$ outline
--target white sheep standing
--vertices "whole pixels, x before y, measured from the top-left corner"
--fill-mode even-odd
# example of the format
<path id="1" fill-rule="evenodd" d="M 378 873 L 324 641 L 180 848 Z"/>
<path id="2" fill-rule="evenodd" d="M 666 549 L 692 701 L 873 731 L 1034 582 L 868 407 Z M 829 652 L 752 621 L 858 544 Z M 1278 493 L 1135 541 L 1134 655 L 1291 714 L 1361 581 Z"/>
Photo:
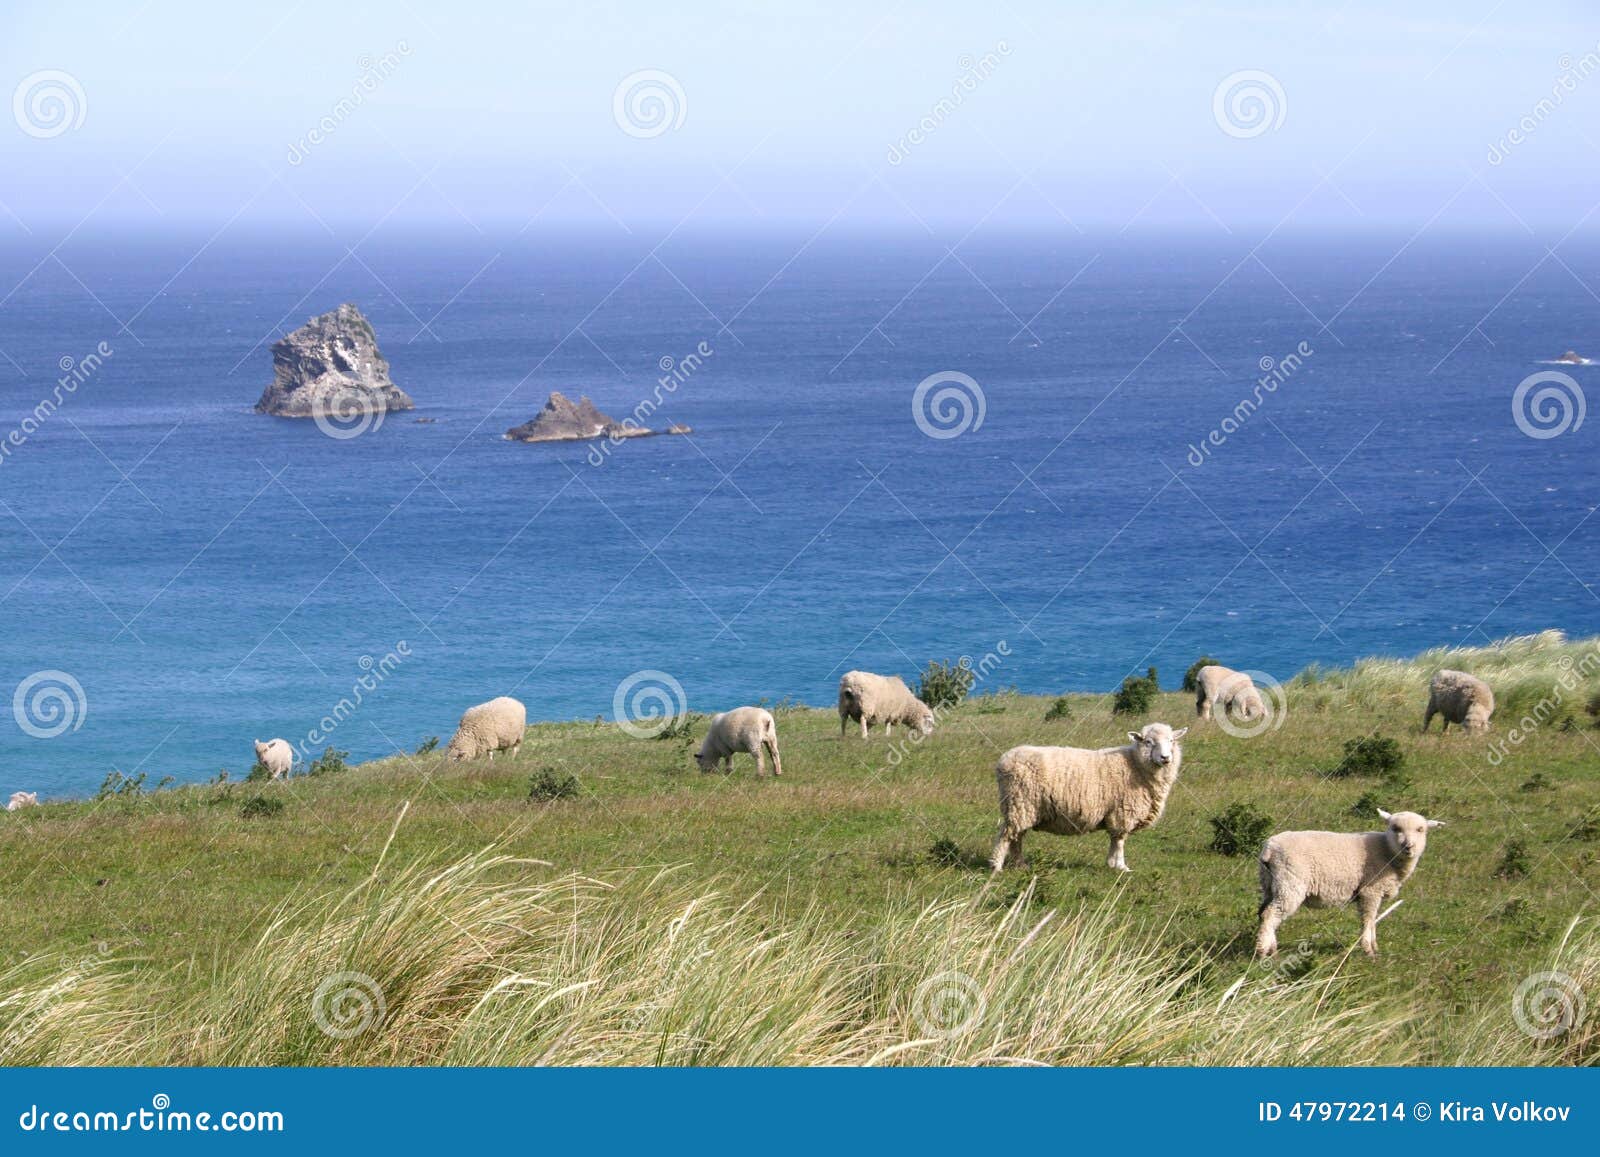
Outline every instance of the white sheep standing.
<path id="1" fill-rule="evenodd" d="M 472 760 L 487 755 L 491 762 L 497 750 L 510 749 L 512 759 L 517 756 L 526 728 L 526 709 L 523 703 L 514 698 L 502 696 L 468 708 L 463 714 L 457 728 L 446 749 L 447 758 L 454 761 Z"/>
<path id="2" fill-rule="evenodd" d="M 1488 684 L 1480 679 L 1464 672 L 1442 669 L 1434 675 L 1430 683 L 1430 694 L 1424 718 L 1423 730 L 1427 731 L 1434 714 L 1442 715 L 1442 731 L 1447 731 L 1450 723 L 1456 723 L 1469 732 L 1486 731 L 1495 705 L 1493 693 Z"/>
<path id="3" fill-rule="evenodd" d="M 842 676 L 839 683 L 838 706 L 842 738 L 845 733 L 847 720 L 859 721 L 862 739 L 868 738 L 870 723 L 883 723 L 886 734 L 892 734 L 893 724 L 900 723 L 918 730 L 924 735 L 931 734 L 935 725 L 935 713 L 916 696 L 899 676 L 885 676 L 863 671 L 849 671 Z"/>
<path id="4" fill-rule="evenodd" d="M 14 812 L 26 807 L 38 806 L 38 799 L 37 792 L 16 791 L 10 796 L 6 811 Z"/>
<path id="5" fill-rule="evenodd" d="M 1203 719 L 1212 719 L 1214 710 L 1221 710 L 1225 716 L 1231 709 L 1240 719 L 1249 720 L 1263 717 L 1266 713 L 1265 705 L 1249 674 L 1213 664 L 1202 668 L 1196 675 L 1197 698 L 1196 703 L 1197 715 Z"/>
<path id="6" fill-rule="evenodd" d="M 755 756 L 757 776 L 765 775 L 763 746 L 770 748 L 775 776 L 781 776 L 781 765 L 774 718 L 770 712 L 759 707 L 747 706 L 714 715 L 710 720 L 705 738 L 694 757 L 702 772 L 714 770 L 719 761 L 724 763 L 724 770 L 731 773 L 733 753 L 744 752 Z"/>
<path id="7" fill-rule="evenodd" d="M 1360 946 L 1370 957 L 1377 954 L 1376 926 L 1383 903 L 1395 897 L 1416 867 L 1425 848 L 1429 831 L 1444 824 L 1413 812 L 1390 813 L 1379 809 L 1378 814 L 1388 825 L 1384 831 L 1352 833 L 1297 831 L 1279 833 L 1267 839 L 1261 851 L 1259 874 L 1262 897 L 1255 953 L 1267 957 L 1277 952 L 1276 928 L 1304 904 L 1316 908 L 1358 903 L 1362 924 Z"/>
<path id="8" fill-rule="evenodd" d="M 269 772 L 270 779 L 275 780 L 287 778 L 291 771 L 294 754 L 292 746 L 283 738 L 274 738 L 265 742 L 258 740 L 253 740 L 256 761 Z"/>
<path id="9" fill-rule="evenodd" d="M 1066 747 L 1017 746 L 1003 754 L 996 765 L 1001 819 L 991 860 L 991 870 L 998 872 L 1011 863 L 1022 863 L 1022 837 L 1032 829 L 1070 836 L 1105 829 L 1111 842 L 1106 866 L 1127 872 L 1124 850 L 1126 836 L 1158 821 L 1181 768 L 1181 740 L 1188 728 L 1173 731 L 1166 723 L 1149 723 L 1139 732 L 1128 732 L 1129 745 L 1095 750 Z"/>

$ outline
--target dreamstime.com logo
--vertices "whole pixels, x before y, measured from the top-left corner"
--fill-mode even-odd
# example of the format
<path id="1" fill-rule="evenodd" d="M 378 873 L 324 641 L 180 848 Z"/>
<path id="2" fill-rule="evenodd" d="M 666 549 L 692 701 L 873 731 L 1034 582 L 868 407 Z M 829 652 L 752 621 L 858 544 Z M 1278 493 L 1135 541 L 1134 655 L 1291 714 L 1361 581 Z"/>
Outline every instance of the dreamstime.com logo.
<path id="1" fill-rule="evenodd" d="M 987 1001 L 979 985 L 972 977 L 957 971 L 946 971 L 927 978 L 915 990 L 912 1010 L 920 1032 L 926 1037 L 950 1040 L 969 1032 L 980 1023 L 986 1011 Z"/>
<path id="2" fill-rule="evenodd" d="M 613 115 L 616 123 L 627 135 L 641 139 L 650 139 L 680 128 L 686 119 L 686 95 L 679 81 L 671 74 L 661 70 L 645 69 L 629 74 L 620 81 L 613 94 Z"/>
<path id="3" fill-rule="evenodd" d="M 24 77 L 15 88 L 12 103 L 14 119 L 21 130 L 32 138 L 49 139 L 77 129 L 84 123 L 87 111 L 86 95 L 80 83 L 72 74 L 59 70 L 42 70 Z"/>
<path id="4" fill-rule="evenodd" d="M 383 401 L 364 391 L 346 387 L 335 392 L 328 405 L 320 408 L 313 414 L 314 422 L 323 434 L 339 440 L 349 440 L 378 429 L 383 423 L 387 408 Z"/>
<path id="5" fill-rule="evenodd" d="M 17 685 L 13 697 L 13 715 L 20 729 L 33 738 L 50 739 L 80 728 L 86 717 L 88 706 L 85 691 L 77 679 L 66 671 L 47 669 L 30 674 Z"/>
<path id="6" fill-rule="evenodd" d="M 314 991 L 311 1002 L 312 1017 L 319 1030 L 329 1037 L 341 1040 L 351 1039 L 383 1024 L 387 1011 L 384 995 L 378 982 L 368 974 L 356 971 L 341 971 L 325 978 Z"/>
<path id="7" fill-rule="evenodd" d="M 1559 972 L 1541 972 L 1529 976 L 1520 983 L 1512 998 L 1512 1012 L 1518 1027 L 1532 1039 L 1542 1042 L 1552 1040 L 1583 1024 L 1587 1013 L 1586 999 L 1581 987 L 1571 975 Z"/>
<path id="8" fill-rule="evenodd" d="M 1275 130 L 1283 124 L 1287 110 L 1285 93 L 1280 83 L 1272 74 L 1258 70 L 1241 70 L 1228 75 L 1218 85 L 1213 94 L 1213 115 L 1218 127 L 1228 135 L 1240 139 L 1253 138 Z"/>
<path id="9" fill-rule="evenodd" d="M 1251 681 L 1257 694 L 1254 698 L 1247 695 L 1241 704 L 1230 696 L 1233 687 L 1225 685 L 1220 694 L 1226 705 L 1213 710 L 1213 719 L 1221 730 L 1230 735 L 1247 739 L 1281 728 L 1287 716 L 1287 694 L 1282 684 L 1270 675 L 1260 671 L 1251 670 L 1238 673 L 1240 677 Z"/>
<path id="10" fill-rule="evenodd" d="M 967 374 L 952 370 L 946 370 L 927 376 L 914 389 L 911 404 L 913 418 L 919 430 L 928 437 L 940 440 L 947 440 L 981 428 L 986 414 L 986 397 L 978 382 Z"/>
<path id="11" fill-rule="evenodd" d="M 617 687 L 613 701 L 613 718 L 624 732 L 636 738 L 656 738 L 688 714 L 688 706 L 685 692 L 679 681 L 666 672 L 649 669 L 635 672 L 624 679 Z"/>
<path id="12" fill-rule="evenodd" d="M 1565 372 L 1551 370 L 1532 374 L 1522 380 L 1513 393 L 1511 407 L 1514 420 L 1519 430 L 1530 438 L 1548 440 L 1580 428 L 1586 415 L 1586 400 L 1584 392 L 1576 380 Z"/>

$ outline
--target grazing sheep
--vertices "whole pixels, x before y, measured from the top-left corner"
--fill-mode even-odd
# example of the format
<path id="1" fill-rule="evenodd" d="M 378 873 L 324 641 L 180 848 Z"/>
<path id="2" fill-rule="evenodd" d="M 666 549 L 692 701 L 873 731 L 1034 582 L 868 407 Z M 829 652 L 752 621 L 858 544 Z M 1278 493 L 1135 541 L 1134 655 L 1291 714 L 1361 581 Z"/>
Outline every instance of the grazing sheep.
<path id="1" fill-rule="evenodd" d="M 287 778 L 292 768 L 294 752 L 290 744 L 282 738 L 275 738 L 265 742 L 254 740 L 254 749 L 257 762 L 268 771 L 270 779 L 277 780 Z"/>
<path id="2" fill-rule="evenodd" d="M 517 756 L 526 728 L 526 710 L 524 704 L 514 698 L 502 696 L 466 709 L 445 751 L 451 761 L 471 760 L 487 755 L 491 762 L 496 751 L 509 748 L 513 759 Z"/>
<path id="3" fill-rule="evenodd" d="M 10 797 L 6 810 L 13 812 L 26 807 L 38 805 L 38 799 L 37 792 L 15 791 Z"/>
<path id="4" fill-rule="evenodd" d="M 1203 719 L 1212 719 L 1214 710 L 1220 710 L 1226 715 L 1231 709 L 1240 719 L 1249 720 L 1263 717 L 1266 713 L 1264 702 L 1250 675 L 1219 665 L 1207 665 L 1196 674 L 1197 699 L 1196 704 L 1197 715 Z"/>
<path id="5" fill-rule="evenodd" d="M 1376 924 L 1383 904 L 1397 895 L 1402 884 L 1412 874 L 1426 846 L 1428 831 L 1443 824 L 1413 812 L 1389 813 L 1380 809 L 1378 813 L 1388 826 L 1381 832 L 1341 833 L 1321 831 L 1288 831 L 1270 837 L 1262 847 L 1259 873 L 1262 896 L 1256 954 L 1268 957 L 1277 951 L 1276 929 L 1304 904 L 1314 907 L 1342 906 L 1356 900 L 1362 920 L 1361 947 L 1370 956 L 1377 955 Z"/>
<path id="6" fill-rule="evenodd" d="M 733 753 L 744 752 L 754 755 L 758 777 L 765 774 L 763 746 L 770 748 L 775 776 L 781 776 L 781 762 L 778 748 L 774 718 L 770 711 L 749 705 L 712 716 L 703 743 L 694 757 L 702 772 L 713 770 L 719 762 L 723 762 L 725 772 L 731 772 Z"/>
<path id="7" fill-rule="evenodd" d="M 859 721 L 863 740 L 868 737 L 870 723 L 883 723 L 886 734 L 891 734 L 894 723 L 902 723 L 926 735 L 931 733 L 935 724 L 935 713 L 897 676 L 883 676 L 863 671 L 849 671 L 841 677 L 839 685 L 838 708 L 843 738 L 847 720 Z"/>
<path id="8" fill-rule="evenodd" d="M 1482 680 L 1460 671 L 1441 670 L 1431 679 L 1429 701 L 1425 712 L 1423 730 L 1427 731 L 1434 714 L 1442 715 L 1442 731 L 1447 731 L 1450 723 L 1456 723 L 1469 732 L 1487 731 L 1495 704 L 1492 689 Z"/>
<path id="9" fill-rule="evenodd" d="M 1010 863 L 1022 863 L 1022 837 L 1031 829 L 1066 835 L 1105 829 L 1111 839 L 1107 867 L 1128 872 L 1123 847 L 1128 834 L 1153 825 L 1161 816 L 1181 765 L 1181 740 L 1188 728 L 1174 731 L 1165 723 L 1149 723 L 1140 732 L 1129 732 L 1130 745 L 1094 750 L 1063 747 L 1020 746 L 1001 755 L 996 767 L 1001 817 L 990 868 L 997 873 Z"/>

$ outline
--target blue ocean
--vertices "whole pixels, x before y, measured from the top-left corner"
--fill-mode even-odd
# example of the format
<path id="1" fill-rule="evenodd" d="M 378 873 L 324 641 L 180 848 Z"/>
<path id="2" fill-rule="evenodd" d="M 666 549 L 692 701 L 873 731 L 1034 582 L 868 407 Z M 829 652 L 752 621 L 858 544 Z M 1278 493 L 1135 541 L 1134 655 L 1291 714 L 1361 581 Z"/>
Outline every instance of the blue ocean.
<path id="1" fill-rule="evenodd" d="M 0 587 L 5 643 L 0 649 L 0 792 L 88 795 L 111 770 L 190 782 L 249 768 L 257 736 L 377 758 L 451 731 L 464 706 L 509 693 L 542 720 L 612 716 L 618 695 L 657 685 L 701 713 L 762 700 L 829 704 L 846 668 L 914 674 L 932 658 L 983 662 L 985 689 L 1106 690 L 1152 663 L 1170 685 L 1200 653 L 1286 679 L 1305 666 L 1553 628 L 1600 633 L 1600 550 L 1591 520 L 1600 491 L 1600 421 L 1581 422 L 1581 405 L 1600 370 L 1544 364 L 1569 349 L 1595 354 L 1600 251 L 1478 237 L 981 234 L 954 247 L 917 233 L 768 232 L 640 234 L 540 231 L 463 240 L 387 228 L 365 239 L 293 234 L 29 236 L 0 248 Z M 367 313 L 398 384 L 418 405 L 351 439 L 250 411 L 272 374 L 271 343 L 345 300 Z M 611 444 L 515 444 L 503 432 L 535 415 L 555 389 L 623 418 L 649 399 L 647 425 L 687 424 L 694 433 Z"/>

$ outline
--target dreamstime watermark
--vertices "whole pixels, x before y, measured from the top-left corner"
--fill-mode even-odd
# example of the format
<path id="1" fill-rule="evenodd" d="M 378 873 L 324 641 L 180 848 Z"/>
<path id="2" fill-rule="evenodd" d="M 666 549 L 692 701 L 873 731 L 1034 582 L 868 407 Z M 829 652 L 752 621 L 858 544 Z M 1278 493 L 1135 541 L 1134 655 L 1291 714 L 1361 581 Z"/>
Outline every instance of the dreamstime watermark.
<path id="1" fill-rule="evenodd" d="M 356 971 L 340 971 L 322 979 L 311 997 L 312 1018 L 319 1030 L 333 1039 L 348 1040 L 382 1026 L 387 1014 L 385 997 L 379 982 L 367 973 Z"/>
<path id="2" fill-rule="evenodd" d="M 1600 668 L 1600 649 L 1592 649 L 1576 660 L 1570 655 L 1563 655 L 1556 661 L 1560 672 L 1552 689 L 1523 714 L 1503 735 L 1495 737 L 1489 745 L 1486 758 L 1492 766 L 1499 767 L 1513 747 L 1519 747 L 1536 731 L 1553 720 L 1564 717 L 1563 710 L 1570 696 L 1583 697 L 1590 679 Z"/>
<path id="3" fill-rule="evenodd" d="M 1285 120 L 1287 109 L 1286 95 L 1279 81 L 1270 73 L 1259 70 L 1241 70 L 1228 75 L 1218 84 L 1213 95 L 1213 115 L 1218 127 L 1228 135 L 1240 139 L 1254 138 L 1280 127 Z"/>
<path id="4" fill-rule="evenodd" d="M 249 1133 L 260 1132 L 281 1133 L 285 1131 L 284 1113 L 277 1110 L 189 1110 L 173 1109 L 170 1095 L 156 1092 L 149 1106 L 123 1112 L 103 1109 L 53 1109 L 32 1104 L 18 1116 L 18 1126 L 24 1133 L 179 1133 L 200 1132 Z"/>
<path id="5" fill-rule="evenodd" d="M 291 166 L 298 166 L 306 160 L 311 151 L 330 137 L 394 74 L 403 59 L 409 57 L 412 51 L 407 41 L 401 39 L 394 48 L 377 57 L 363 55 L 356 60 L 360 73 L 352 85 L 348 95 L 340 98 L 307 133 L 289 144 L 286 159 Z"/>
<path id="6" fill-rule="evenodd" d="M 362 655 L 357 664 L 363 672 L 353 683 L 349 695 L 341 698 L 317 723 L 296 746 L 301 756 L 310 759 L 315 748 L 323 746 L 335 731 L 360 708 L 367 696 L 377 691 L 388 676 L 413 654 L 408 641 L 401 639 L 394 648 L 376 661 L 369 655 Z"/>
<path id="7" fill-rule="evenodd" d="M 673 676 L 661 670 L 647 669 L 631 673 L 617 686 L 613 701 L 613 718 L 624 732 L 636 738 L 655 738 L 688 715 L 688 703 L 683 687 Z"/>
<path id="8" fill-rule="evenodd" d="M 1220 704 L 1214 706 L 1212 718 L 1223 732 L 1236 737 L 1248 739 L 1281 728 L 1287 716 L 1287 694 L 1283 685 L 1265 672 L 1250 670 L 1235 673 L 1235 677 L 1224 683 L 1219 695 Z M 1250 690 L 1257 692 L 1253 697 L 1248 694 Z M 1245 702 L 1240 703 L 1240 691 Z"/>
<path id="9" fill-rule="evenodd" d="M 313 413 L 313 420 L 321 433 L 338 440 L 350 440 L 381 427 L 388 411 L 385 401 L 370 391 L 342 385 L 334 393 L 325 406 L 319 406 Z"/>
<path id="10" fill-rule="evenodd" d="M 1586 396 L 1579 383 L 1570 375 L 1560 371 L 1551 370 L 1538 372 L 1523 379 L 1513 391 L 1511 406 L 1514 422 L 1521 433 L 1538 440 L 1548 440 L 1580 428 L 1586 415 Z"/>
<path id="11" fill-rule="evenodd" d="M 1498 166 L 1508 158 L 1512 150 L 1525 141 L 1562 105 L 1567 97 L 1576 92 L 1581 82 L 1600 69 L 1600 43 L 1595 48 L 1574 61 L 1570 54 L 1563 54 L 1557 61 L 1560 73 L 1552 84 L 1549 97 L 1541 98 L 1504 135 L 1490 144 L 1486 159 L 1491 166 Z"/>
<path id="12" fill-rule="evenodd" d="M 889 146 L 886 156 L 887 162 L 892 166 L 897 166 L 905 161 L 912 150 L 926 140 L 943 125 L 978 87 L 994 73 L 1002 59 L 1008 57 L 1012 51 L 1008 43 L 1003 40 L 996 43 L 994 49 L 977 58 L 965 53 L 957 61 L 961 72 L 952 83 L 949 96 L 940 98 L 914 126 Z"/>
<path id="13" fill-rule="evenodd" d="M 986 397 L 979 383 L 967 374 L 951 369 L 927 376 L 915 387 L 911 402 L 912 416 L 919 430 L 928 437 L 940 440 L 947 440 L 981 428 L 986 414 Z"/>
<path id="14" fill-rule="evenodd" d="M 961 671 L 970 674 L 971 680 L 967 690 L 968 695 L 981 686 L 992 673 L 1000 667 L 1011 654 L 1009 642 L 1001 638 L 992 650 L 987 652 L 975 661 L 968 655 L 963 655 L 958 658 L 956 666 Z M 907 756 L 912 748 L 921 744 L 929 735 L 914 727 L 908 727 L 905 737 L 897 740 L 888 746 L 885 753 L 885 760 L 889 768 L 898 766 Z M 943 717 L 954 704 L 942 704 L 931 708 L 935 723 L 935 730 L 942 722 Z"/>
<path id="15" fill-rule="evenodd" d="M 646 69 L 633 72 L 620 81 L 613 94 L 613 116 L 616 123 L 627 135 L 641 139 L 655 138 L 681 127 L 686 119 L 687 103 L 684 89 L 675 76 L 662 70 Z"/>
<path id="16" fill-rule="evenodd" d="M 12 102 L 13 116 L 18 127 L 29 136 L 40 139 L 53 138 L 81 127 L 87 115 L 87 99 L 82 85 L 72 74 L 61 70 L 41 70 L 24 77 L 14 89 Z"/>
<path id="17" fill-rule="evenodd" d="M 86 718 L 88 707 L 87 696 L 80 682 L 67 671 L 47 669 L 33 673 L 22 680 L 15 689 L 12 703 L 14 719 L 23 732 L 35 738 L 50 739 L 81 728 Z"/>
<path id="18" fill-rule="evenodd" d="M 89 353 L 77 358 L 67 355 L 62 356 L 57 363 L 62 373 L 49 395 L 39 401 L 30 413 L 0 441 L 0 465 L 8 460 L 13 452 L 27 442 L 28 438 L 59 410 L 64 402 L 76 393 L 79 387 L 91 378 L 114 353 L 113 346 L 102 340 Z"/>
<path id="19" fill-rule="evenodd" d="M 1512 1013 L 1517 1026 L 1529 1037 L 1539 1042 L 1550 1041 L 1582 1025 L 1587 1013 L 1586 998 L 1581 986 L 1572 976 L 1561 972 L 1550 971 L 1531 974 L 1520 983 L 1512 998 Z"/>
<path id="20" fill-rule="evenodd" d="M 980 985 L 970 975 L 957 971 L 945 971 L 930 977 L 920 983 L 913 994 L 912 1013 L 923 1037 L 950 1040 L 966 1034 L 980 1023 L 987 1009 L 987 1001 Z"/>
<path id="21" fill-rule="evenodd" d="M 608 434 L 602 441 L 592 444 L 585 460 L 592 466 L 599 466 L 605 463 L 614 449 L 631 438 L 641 436 L 649 431 L 648 421 L 677 389 L 691 379 L 716 352 L 709 342 L 701 339 L 691 352 L 678 358 L 663 354 L 657 364 L 662 373 L 649 396 L 641 400 L 619 424 L 625 432 Z"/>
<path id="22" fill-rule="evenodd" d="M 1191 467 L 1201 467 L 1215 448 L 1220 448 L 1232 434 L 1237 432 L 1262 405 L 1268 396 L 1274 394 L 1315 352 L 1309 342 L 1301 341 L 1288 355 L 1276 360 L 1269 356 L 1259 358 L 1258 365 L 1262 373 L 1249 395 L 1241 399 L 1227 416 L 1198 442 L 1189 444 L 1186 460 Z"/>

